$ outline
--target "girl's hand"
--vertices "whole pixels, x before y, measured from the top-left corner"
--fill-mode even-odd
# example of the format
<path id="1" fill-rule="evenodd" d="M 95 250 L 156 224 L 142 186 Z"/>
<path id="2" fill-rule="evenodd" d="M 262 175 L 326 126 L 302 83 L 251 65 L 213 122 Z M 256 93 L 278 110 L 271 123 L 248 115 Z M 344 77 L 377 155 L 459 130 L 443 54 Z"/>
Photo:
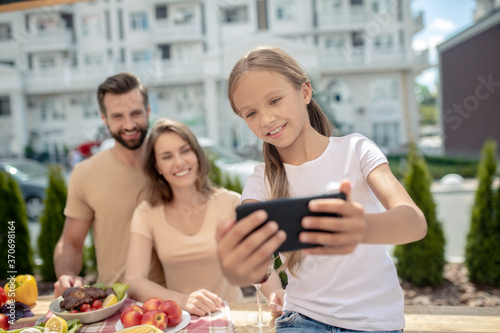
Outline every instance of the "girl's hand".
<path id="1" fill-rule="evenodd" d="M 187 297 L 186 303 L 181 307 L 191 314 L 202 316 L 213 312 L 219 309 L 222 304 L 222 300 L 215 294 L 205 289 L 201 289 L 191 293 Z"/>
<path id="2" fill-rule="evenodd" d="M 278 289 L 270 294 L 269 300 L 268 309 L 271 313 L 274 320 L 283 314 L 284 297 L 285 293 L 284 289 Z"/>
<path id="3" fill-rule="evenodd" d="M 253 231 L 267 219 L 267 215 L 265 211 L 259 210 L 242 219 L 237 223 L 231 221 L 219 224 L 216 231 L 217 247 L 217 251 L 222 271 L 232 285 L 246 286 L 261 281 L 268 271 L 271 256 L 284 241 L 286 238 L 286 232 L 278 230 L 278 225 L 274 222 L 269 222 L 254 232 Z"/>
<path id="4" fill-rule="evenodd" d="M 346 194 L 348 200 L 334 199 L 326 199 L 314 200 L 309 203 L 309 210 L 317 212 L 339 213 L 342 217 L 338 218 L 326 217 L 306 217 L 302 219 L 302 226 L 307 229 L 313 229 L 330 231 L 334 233 L 314 232 L 302 232 L 299 236 L 300 242 L 318 244 L 323 245 L 318 247 L 304 249 L 303 254 L 347 254 L 353 252 L 357 245 L 364 240 L 367 225 L 363 207 L 356 203 L 351 202 L 350 198 L 351 184 L 347 181 L 343 181 L 340 187 L 340 191 Z"/>

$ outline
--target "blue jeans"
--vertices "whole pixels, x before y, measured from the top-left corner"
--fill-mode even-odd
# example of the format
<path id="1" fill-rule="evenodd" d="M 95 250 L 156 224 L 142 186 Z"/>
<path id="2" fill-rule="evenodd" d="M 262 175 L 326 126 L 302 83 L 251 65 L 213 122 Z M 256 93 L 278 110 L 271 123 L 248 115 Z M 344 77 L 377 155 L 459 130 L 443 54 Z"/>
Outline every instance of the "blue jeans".
<path id="1" fill-rule="evenodd" d="M 336 327 L 326 324 L 320 322 L 301 314 L 297 312 L 293 312 L 285 311 L 283 315 L 276 319 L 275 325 L 277 333 L 284 333 L 282 332 L 291 333 L 311 333 L 315 332 L 342 333 L 358 333 L 364 331 L 359 331 Z M 370 333 L 402 333 L 404 330 L 397 330 L 395 331 L 370 331 Z"/>

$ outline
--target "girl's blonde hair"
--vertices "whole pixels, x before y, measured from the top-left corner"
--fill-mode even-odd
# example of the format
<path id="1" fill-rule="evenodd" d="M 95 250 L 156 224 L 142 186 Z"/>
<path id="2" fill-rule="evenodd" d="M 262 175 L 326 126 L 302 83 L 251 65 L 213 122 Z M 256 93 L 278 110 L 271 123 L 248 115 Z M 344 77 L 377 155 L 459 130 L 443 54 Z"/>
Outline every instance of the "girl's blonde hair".
<path id="1" fill-rule="evenodd" d="M 289 55 L 280 49 L 273 47 L 256 48 L 238 61 L 233 68 L 228 81 L 228 96 L 232 109 L 237 115 L 241 117 L 241 115 L 234 103 L 233 97 L 235 89 L 242 78 L 248 73 L 254 71 L 265 71 L 277 73 L 282 76 L 297 90 L 301 89 L 304 83 L 310 83 L 309 79 L 307 75 L 300 65 Z M 265 175 L 269 183 L 271 195 L 271 199 L 285 198 L 290 196 L 290 189 L 283 163 L 275 146 L 265 142 L 263 144 L 263 151 L 265 163 Z M 334 126 L 329 120 L 318 104 L 317 104 L 312 97 L 310 102 L 307 106 L 310 124 L 317 132 L 328 137 L 332 135 L 332 131 L 336 131 Z M 293 276 L 300 266 L 301 251 L 293 251 L 285 254 L 285 260 L 279 271 L 288 269 Z"/>
<path id="2" fill-rule="evenodd" d="M 161 174 L 159 174 L 156 168 L 156 156 L 154 148 L 155 143 L 161 134 L 166 133 L 176 133 L 188 143 L 190 147 L 196 154 L 198 162 L 198 176 L 195 185 L 197 190 L 203 195 L 208 196 L 216 190 L 210 182 L 208 175 L 210 168 L 208 160 L 204 151 L 198 142 L 195 136 L 189 128 L 183 123 L 164 118 L 156 121 L 146 141 L 143 163 L 142 167 L 147 179 L 146 192 L 146 199 L 154 206 L 172 201 L 174 197 L 172 189 L 170 185 Z"/>

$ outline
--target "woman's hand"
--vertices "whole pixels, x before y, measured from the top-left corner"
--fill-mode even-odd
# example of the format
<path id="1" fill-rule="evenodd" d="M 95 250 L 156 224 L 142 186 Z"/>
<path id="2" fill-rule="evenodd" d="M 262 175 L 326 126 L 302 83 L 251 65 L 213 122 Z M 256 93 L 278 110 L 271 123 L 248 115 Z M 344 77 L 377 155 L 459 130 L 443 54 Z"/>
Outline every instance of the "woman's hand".
<path id="1" fill-rule="evenodd" d="M 285 293 L 284 289 L 278 289 L 270 294 L 269 300 L 268 309 L 271 313 L 274 320 L 283 314 L 284 297 Z"/>
<path id="2" fill-rule="evenodd" d="M 264 210 L 259 210 L 242 219 L 237 223 L 234 221 L 229 221 L 218 225 L 216 236 L 217 242 L 217 251 L 222 271 L 230 283 L 241 286 L 246 286 L 261 280 L 266 274 L 269 268 L 270 257 L 286 239 L 286 232 L 278 230 L 278 225 L 274 222 L 269 222 L 254 232 L 251 232 L 267 220 L 267 214 Z"/>
<path id="3" fill-rule="evenodd" d="M 201 289 L 191 293 L 187 297 L 186 303 L 181 307 L 191 314 L 202 316 L 213 312 L 219 309 L 222 305 L 222 300 L 215 294 L 205 289 Z"/>
<path id="4" fill-rule="evenodd" d="M 309 203 L 309 210 L 316 212 L 321 212 L 336 213 L 342 216 L 338 218 L 326 217 L 314 217 L 310 216 L 302 219 L 302 226 L 306 229 L 313 229 L 329 231 L 333 233 L 317 232 L 302 232 L 299 236 L 300 241 L 306 243 L 320 244 L 322 246 L 304 249 L 303 254 L 347 254 L 353 252 L 357 245 L 364 240 L 367 224 L 363 207 L 359 204 L 351 202 L 350 198 L 351 184 L 347 181 L 343 181 L 340 187 L 340 192 L 346 194 L 347 200 L 335 199 L 322 199 L 314 200 Z"/>

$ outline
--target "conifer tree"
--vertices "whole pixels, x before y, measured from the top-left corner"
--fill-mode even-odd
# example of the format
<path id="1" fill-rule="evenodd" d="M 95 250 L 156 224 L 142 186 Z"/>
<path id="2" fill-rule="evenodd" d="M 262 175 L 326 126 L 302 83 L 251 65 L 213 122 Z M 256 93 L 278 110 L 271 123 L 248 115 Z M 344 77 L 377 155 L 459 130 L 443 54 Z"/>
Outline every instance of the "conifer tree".
<path id="1" fill-rule="evenodd" d="M 0 172 L 0 252 L 4 256 L 0 261 L 1 279 L 7 279 L 12 275 L 29 274 L 33 274 L 33 252 L 30 243 L 27 215 L 23 198 L 19 186 L 10 175 L 4 172 Z"/>
<path id="2" fill-rule="evenodd" d="M 428 230 L 425 238 L 419 241 L 408 244 L 395 246 L 394 255 L 397 260 L 396 266 L 399 277 L 403 280 L 418 286 L 435 286 L 440 285 L 443 281 L 442 275 L 445 262 L 444 248 L 445 244 L 444 234 L 441 223 L 437 220 L 436 209 L 436 205 L 431 192 L 432 177 L 425 161 L 418 153 L 415 145 L 412 145 L 407 159 L 407 168 L 403 182 L 404 186 L 409 194 L 416 204 L 422 211 L 427 221 Z"/>
<path id="3" fill-rule="evenodd" d="M 476 283 L 487 284 L 493 286 L 500 286 L 500 240 L 500 197 L 499 190 L 496 191 L 496 196 L 492 187 L 497 165 L 495 154 L 497 148 L 497 144 L 494 140 L 489 140 L 484 143 L 477 174 L 478 186 L 475 193 L 474 203 L 472 209 L 470 228 L 467 237 L 466 241 L 465 262 L 469 272 L 469 277 L 472 282 Z"/>
<path id="4" fill-rule="evenodd" d="M 55 273 L 53 258 L 55 247 L 62 233 L 64 227 L 65 217 L 63 212 L 66 204 L 67 190 L 65 181 L 60 167 L 50 166 L 48 170 L 48 174 L 49 184 L 46 190 L 45 208 L 40 219 L 41 229 L 38 241 L 38 246 L 41 259 L 43 259 L 43 264 L 40 268 L 40 273 L 44 281 L 53 281 L 57 280 Z"/>

